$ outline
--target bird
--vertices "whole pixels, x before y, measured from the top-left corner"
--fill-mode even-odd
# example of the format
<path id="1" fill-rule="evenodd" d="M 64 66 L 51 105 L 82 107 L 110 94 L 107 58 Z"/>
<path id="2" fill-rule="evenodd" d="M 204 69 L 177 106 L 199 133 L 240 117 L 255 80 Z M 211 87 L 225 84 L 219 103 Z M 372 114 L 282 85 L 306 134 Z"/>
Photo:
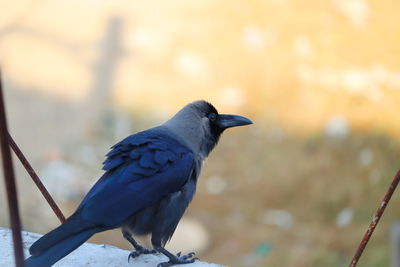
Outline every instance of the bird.
<path id="1" fill-rule="evenodd" d="M 124 238 L 135 248 L 129 255 L 128 259 L 137 257 L 142 254 L 162 253 L 169 259 L 156 266 L 165 267 L 177 264 L 193 263 L 196 259 L 194 251 L 185 255 L 170 253 L 164 246 L 171 238 L 178 224 L 195 193 L 197 183 L 204 160 L 217 144 L 223 131 L 232 127 L 248 125 L 254 123 L 249 119 L 239 115 L 219 114 L 216 108 L 209 102 L 203 100 L 199 100 L 187 104 L 170 119 L 158 126 L 131 135 L 112 146 L 103 163 L 104 173 L 88 192 L 73 214 L 62 224 L 33 243 L 29 249 L 30 257 L 25 260 L 26 267 L 44 267 L 52 265 L 73 251 L 95 234 L 103 231 L 120 228 Z M 133 236 L 139 236 L 151 234 L 152 250 L 137 243 Z"/>

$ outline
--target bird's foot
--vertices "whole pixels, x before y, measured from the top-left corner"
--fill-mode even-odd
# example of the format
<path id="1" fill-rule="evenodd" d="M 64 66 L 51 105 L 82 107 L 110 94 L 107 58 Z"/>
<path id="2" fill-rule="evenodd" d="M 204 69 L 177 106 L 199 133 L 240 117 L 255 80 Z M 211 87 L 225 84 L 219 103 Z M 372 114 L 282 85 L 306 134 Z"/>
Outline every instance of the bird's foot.
<path id="1" fill-rule="evenodd" d="M 157 251 L 153 249 L 149 249 L 141 246 L 137 246 L 135 250 L 130 253 L 128 257 L 128 263 L 131 258 L 135 258 L 139 256 L 139 255 L 146 254 L 153 254 L 157 253 Z"/>
<path id="2" fill-rule="evenodd" d="M 176 256 L 169 258 L 171 259 L 167 262 L 164 262 L 157 265 L 157 267 L 166 267 L 171 266 L 177 264 L 186 264 L 196 262 L 194 261 L 199 259 L 197 257 L 193 258 L 193 256 L 196 254 L 193 252 L 189 253 L 186 255 L 181 256 L 181 252 L 179 252 Z"/>

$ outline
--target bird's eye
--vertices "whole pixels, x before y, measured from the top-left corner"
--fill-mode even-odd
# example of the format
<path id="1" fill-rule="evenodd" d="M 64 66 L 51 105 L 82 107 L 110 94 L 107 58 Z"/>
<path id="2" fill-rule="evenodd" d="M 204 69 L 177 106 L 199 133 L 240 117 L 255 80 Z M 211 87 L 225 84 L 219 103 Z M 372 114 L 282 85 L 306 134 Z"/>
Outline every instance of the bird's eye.
<path id="1" fill-rule="evenodd" d="M 210 113 L 208 117 L 211 122 L 212 120 L 212 122 L 216 121 L 217 117 L 218 116 L 214 113 Z"/>

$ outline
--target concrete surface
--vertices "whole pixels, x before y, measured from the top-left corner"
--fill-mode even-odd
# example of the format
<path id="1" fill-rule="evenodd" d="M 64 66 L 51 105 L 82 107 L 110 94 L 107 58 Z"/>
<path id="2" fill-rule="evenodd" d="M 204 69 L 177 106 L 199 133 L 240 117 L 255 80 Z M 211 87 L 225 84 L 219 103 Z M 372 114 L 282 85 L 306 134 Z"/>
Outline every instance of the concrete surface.
<path id="1" fill-rule="evenodd" d="M 131 259 L 128 263 L 128 256 L 131 251 L 124 250 L 108 245 L 102 245 L 86 243 L 77 249 L 54 265 L 56 267 L 61 267 L 72 266 L 77 267 L 81 266 L 112 267 L 121 267 L 128 266 L 132 267 L 136 266 L 145 267 L 155 267 L 158 263 L 167 261 L 167 258 L 163 255 L 142 255 L 135 259 Z M 14 257 L 12 245 L 12 235 L 10 229 L 4 228 L 0 228 L 0 266 L 8 267 L 14 266 Z M 34 241 L 42 236 L 39 234 L 27 232 L 22 233 L 25 257 L 29 255 L 28 249 Z M 213 264 L 197 261 L 193 264 L 179 265 L 179 266 L 202 267 L 224 267 L 221 265 Z"/>

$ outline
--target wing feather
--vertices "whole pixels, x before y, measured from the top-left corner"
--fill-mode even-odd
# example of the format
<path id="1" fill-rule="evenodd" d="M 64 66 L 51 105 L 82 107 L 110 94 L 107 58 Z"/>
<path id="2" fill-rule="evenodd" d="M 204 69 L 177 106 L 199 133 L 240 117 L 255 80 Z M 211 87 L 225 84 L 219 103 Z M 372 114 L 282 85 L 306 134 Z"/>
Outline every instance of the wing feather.
<path id="1" fill-rule="evenodd" d="M 165 135 L 160 135 L 160 132 L 150 133 L 143 132 L 127 138 L 114 146 L 105 161 L 103 168 L 106 172 L 103 176 L 92 188 L 79 206 L 82 215 L 86 220 L 101 224 L 105 226 L 111 226 L 120 224 L 130 216 L 139 210 L 167 195 L 180 190 L 191 174 L 194 167 L 194 157 L 192 152 L 174 139 Z"/>

